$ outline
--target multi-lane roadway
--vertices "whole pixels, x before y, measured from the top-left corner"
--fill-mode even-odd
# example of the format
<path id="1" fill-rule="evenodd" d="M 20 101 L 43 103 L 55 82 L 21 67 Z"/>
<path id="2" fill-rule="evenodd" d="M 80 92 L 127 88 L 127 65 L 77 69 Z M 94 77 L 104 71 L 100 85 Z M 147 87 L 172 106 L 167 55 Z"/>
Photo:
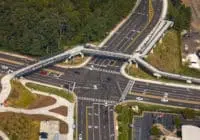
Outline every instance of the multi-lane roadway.
<path id="1" fill-rule="evenodd" d="M 115 135 L 113 112 L 113 105 L 118 102 L 129 80 L 124 77 L 120 74 L 120 68 L 123 63 L 123 61 L 99 58 L 100 57 L 94 57 L 90 63 L 83 68 L 73 69 L 66 69 L 54 66 L 48 68 L 63 73 L 59 78 L 51 75 L 42 75 L 38 72 L 33 73 L 30 75 L 25 76 L 25 78 L 33 80 L 58 86 L 68 87 L 76 93 L 78 97 L 78 116 L 76 125 L 78 137 L 81 137 L 85 140 L 92 140 L 96 139 L 103 140 L 113 140 Z M 133 53 L 134 51 L 140 43 L 153 28 L 159 19 L 162 8 L 162 0 L 156 0 L 152 1 L 155 15 L 150 23 L 148 17 L 149 5 L 148 0 L 142 0 L 137 9 L 125 23 L 113 36 L 105 45 L 102 50 L 121 52 L 129 54 Z M 180 106 L 189 107 L 200 108 L 200 91 L 194 89 L 180 88 L 169 86 L 137 81 L 135 81 L 132 90 L 132 92 L 136 94 L 126 96 L 126 100 L 136 99 L 136 97 L 141 96 L 144 101 Z M 26 65 L 27 65 L 35 62 L 28 60 L 0 53 L 0 58 L 4 58 L 11 61 L 5 61 L 0 59 L 0 63 L 9 67 L 9 69 L 16 70 L 21 68 Z M 161 102 L 161 99 L 167 92 L 169 101 L 165 103 Z M 21 62 L 17 64 L 12 63 L 13 61 Z M 1 69 L 3 74 L 5 71 Z"/>

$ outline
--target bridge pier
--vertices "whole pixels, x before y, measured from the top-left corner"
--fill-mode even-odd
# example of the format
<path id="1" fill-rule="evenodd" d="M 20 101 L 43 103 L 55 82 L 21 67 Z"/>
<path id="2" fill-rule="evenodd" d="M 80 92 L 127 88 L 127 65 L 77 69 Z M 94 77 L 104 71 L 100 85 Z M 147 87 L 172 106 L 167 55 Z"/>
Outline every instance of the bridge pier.
<path id="1" fill-rule="evenodd" d="M 150 53 L 153 54 L 154 52 L 153 48 L 152 48 Z"/>
<path id="2" fill-rule="evenodd" d="M 79 55 L 80 53 L 81 58 L 84 58 L 84 54 L 80 52 Z"/>
<path id="3" fill-rule="evenodd" d="M 159 40 L 159 44 L 162 44 L 163 43 L 162 38 Z"/>
<path id="4" fill-rule="evenodd" d="M 153 73 L 154 76 L 158 79 L 160 79 L 162 76 L 161 75 L 157 73 Z"/>
<path id="5" fill-rule="evenodd" d="M 190 80 L 186 80 L 186 83 L 191 84 L 192 84 L 192 81 Z"/>
<path id="6" fill-rule="evenodd" d="M 135 63 L 137 69 L 139 67 L 138 64 L 139 63 Z"/>
<path id="7" fill-rule="evenodd" d="M 129 66 L 132 65 L 132 60 L 128 59 L 130 60 L 128 60 Z"/>

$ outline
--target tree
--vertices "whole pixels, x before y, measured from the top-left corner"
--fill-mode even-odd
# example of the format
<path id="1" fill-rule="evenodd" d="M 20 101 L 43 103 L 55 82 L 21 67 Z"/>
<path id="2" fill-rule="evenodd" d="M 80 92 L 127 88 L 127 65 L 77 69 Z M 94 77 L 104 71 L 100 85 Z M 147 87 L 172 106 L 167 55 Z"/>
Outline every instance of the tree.
<path id="1" fill-rule="evenodd" d="M 182 112 L 184 118 L 188 119 L 192 119 L 195 118 L 195 111 L 193 109 L 185 108 Z"/>
<path id="2" fill-rule="evenodd" d="M 174 121 L 175 123 L 176 128 L 180 128 L 181 124 L 180 118 L 178 117 L 176 117 Z"/>
<path id="3" fill-rule="evenodd" d="M 63 51 L 64 46 L 70 46 L 84 43 L 92 41 L 96 42 L 101 40 L 105 37 L 106 33 L 110 31 L 118 22 L 130 12 L 134 5 L 137 0 L 126 0 L 126 2 L 123 0 L 55 0 L 14 0 L 3 0 L 0 4 L 0 9 L 1 13 L 0 18 L 0 49 L 8 50 L 30 55 L 38 56 L 51 55 L 58 52 Z"/>
<path id="4" fill-rule="evenodd" d="M 159 129 L 156 125 L 153 125 L 150 131 L 150 134 L 155 136 L 159 136 L 161 133 Z"/>
<path id="5" fill-rule="evenodd" d="M 190 26 L 191 18 L 192 12 L 191 14 L 191 9 L 190 7 L 186 7 L 185 5 L 180 2 L 180 0 L 169 0 L 168 13 L 168 19 L 174 21 L 174 28 L 179 31 L 185 30 L 189 30 Z"/>

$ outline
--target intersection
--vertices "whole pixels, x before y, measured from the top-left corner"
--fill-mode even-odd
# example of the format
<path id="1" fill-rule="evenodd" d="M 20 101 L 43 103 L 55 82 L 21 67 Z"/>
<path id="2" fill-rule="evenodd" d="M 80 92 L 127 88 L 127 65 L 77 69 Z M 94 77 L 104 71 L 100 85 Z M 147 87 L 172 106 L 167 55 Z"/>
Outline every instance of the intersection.
<path id="1" fill-rule="evenodd" d="M 82 137 L 86 140 L 112 140 L 116 138 L 115 130 L 116 132 L 113 110 L 114 106 L 121 101 L 134 100 L 140 95 L 144 98 L 144 101 L 168 105 L 200 109 L 200 104 L 196 103 L 200 101 L 199 95 L 200 95 L 199 90 L 185 87 L 175 87 L 162 84 L 150 83 L 144 81 L 130 80 L 121 75 L 120 70 L 125 61 L 111 58 L 94 56 L 90 62 L 84 67 L 76 69 L 66 69 L 55 66 L 48 66 L 49 69 L 55 70 L 64 73 L 59 78 L 51 76 L 43 76 L 37 71 L 33 73 L 23 75 L 18 75 L 18 77 L 22 76 L 27 79 L 43 83 L 45 83 L 61 87 L 67 85 L 77 96 L 77 121 L 75 125 L 77 129 L 77 138 Z M 133 54 L 139 45 L 154 27 L 158 23 L 162 9 L 163 1 L 159 0 L 153 1 L 154 14 L 152 21 L 148 24 L 148 0 L 142 0 L 135 11 L 131 16 L 110 39 L 105 44 L 100 50 L 118 53 L 123 53 L 129 55 Z M 16 57 L 3 54 L 0 54 L 0 57 L 5 58 L 27 64 L 33 64 L 34 62 L 29 60 L 19 59 Z M 13 64 L 6 62 L 0 61 L 0 63 L 7 66 L 11 69 L 15 71 L 25 68 L 25 65 Z M 161 102 L 160 99 L 166 92 L 170 98 L 183 100 L 179 102 L 172 100 L 166 103 Z M 195 101 L 193 102 L 188 102 L 186 101 Z M 129 94 L 130 92 L 134 94 Z"/>

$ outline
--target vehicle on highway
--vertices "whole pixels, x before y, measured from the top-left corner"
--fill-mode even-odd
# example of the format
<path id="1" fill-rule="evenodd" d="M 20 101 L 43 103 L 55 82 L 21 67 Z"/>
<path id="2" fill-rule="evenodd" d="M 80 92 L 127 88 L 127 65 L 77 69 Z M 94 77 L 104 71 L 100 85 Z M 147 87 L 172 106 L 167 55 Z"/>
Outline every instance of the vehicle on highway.
<path id="1" fill-rule="evenodd" d="M 136 100 L 139 101 L 143 101 L 143 98 L 141 97 L 136 97 Z"/>
<path id="2" fill-rule="evenodd" d="M 8 66 L 2 65 L 1 64 L 1 69 L 6 70 L 8 69 Z"/>
<path id="3" fill-rule="evenodd" d="M 41 70 L 40 73 L 40 75 L 45 76 L 47 76 L 49 73 L 47 71 Z"/>
<path id="4" fill-rule="evenodd" d="M 13 73 L 13 70 L 9 69 L 7 72 L 8 74 Z"/>
<path id="5" fill-rule="evenodd" d="M 82 140 L 82 134 L 79 134 L 79 140 Z"/>
<path id="6" fill-rule="evenodd" d="M 161 98 L 161 102 L 165 102 L 164 103 L 168 102 L 168 99 L 166 97 L 162 97 L 164 98 Z"/>

